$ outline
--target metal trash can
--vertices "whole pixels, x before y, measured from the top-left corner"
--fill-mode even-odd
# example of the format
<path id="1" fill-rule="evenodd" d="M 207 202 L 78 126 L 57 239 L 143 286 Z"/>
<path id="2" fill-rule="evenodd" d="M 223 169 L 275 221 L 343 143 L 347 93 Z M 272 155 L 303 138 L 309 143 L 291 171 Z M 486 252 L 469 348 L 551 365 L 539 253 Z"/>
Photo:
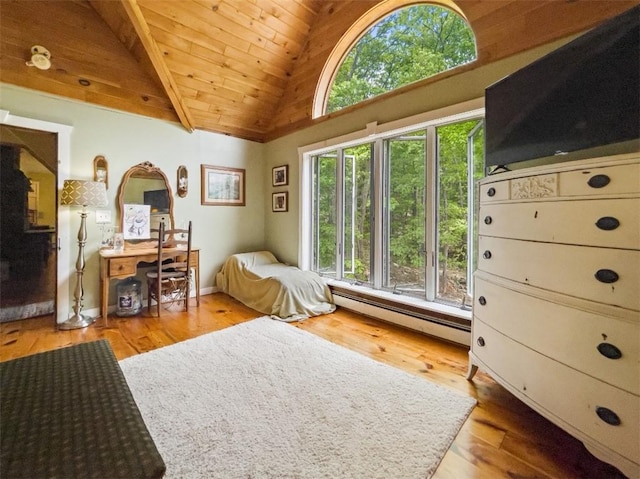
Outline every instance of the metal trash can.
<path id="1" fill-rule="evenodd" d="M 116 316 L 130 316 L 139 314 L 142 309 L 142 302 L 141 283 L 142 282 L 133 277 L 131 277 L 119 282 L 116 287 L 117 297 L 117 303 Z"/>

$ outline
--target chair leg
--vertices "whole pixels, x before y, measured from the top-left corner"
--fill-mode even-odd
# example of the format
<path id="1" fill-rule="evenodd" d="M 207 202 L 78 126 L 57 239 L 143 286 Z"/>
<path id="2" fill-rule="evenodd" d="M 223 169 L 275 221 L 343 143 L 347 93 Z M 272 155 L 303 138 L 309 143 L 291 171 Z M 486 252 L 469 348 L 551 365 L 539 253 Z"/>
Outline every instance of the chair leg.
<path id="1" fill-rule="evenodd" d="M 185 311 L 188 312 L 189 310 L 190 289 L 190 281 L 188 278 L 186 281 L 186 286 L 185 284 L 186 290 L 184 296 L 185 307 Z"/>
<path id="2" fill-rule="evenodd" d="M 148 289 L 147 293 L 148 311 L 149 315 L 151 315 L 151 296 L 152 298 L 151 289 L 152 289 L 150 284 L 148 282 L 147 285 L 147 289 Z"/>
<path id="3" fill-rule="evenodd" d="M 157 314 L 157 315 L 159 319 L 161 315 L 162 303 L 162 292 L 161 294 L 162 287 L 162 283 L 158 277 L 156 293 Z"/>

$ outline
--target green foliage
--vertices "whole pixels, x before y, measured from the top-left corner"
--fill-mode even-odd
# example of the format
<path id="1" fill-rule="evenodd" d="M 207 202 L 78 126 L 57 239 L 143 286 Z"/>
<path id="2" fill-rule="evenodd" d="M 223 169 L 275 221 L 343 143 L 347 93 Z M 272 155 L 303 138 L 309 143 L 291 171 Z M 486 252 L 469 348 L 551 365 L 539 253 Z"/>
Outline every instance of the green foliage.
<path id="1" fill-rule="evenodd" d="M 391 261 L 398 264 L 417 268 L 421 267 L 423 263 L 425 208 L 426 193 L 425 178 L 425 131 L 420 131 L 402 138 L 389 140 L 388 158 L 389 172 L 388 205 L 389 231 L 389 246 Z"/>
<path id="2" fill-rule="evenodd" d="M 336 221 L 336 152 L 315 159 L 314 183 L 317 194 L 318 202 L 314 210 L 314 222 L 315 226 L 314 233 L 318 239 L 316 246 L 316 267 L 321 271 L 335 271 L 336 243 L 337 226 Z"/>
<path id="3" fill-rule="evenodd" d="M 480 121 L 474 120 L 437 128 L 438 146 L 438 187 L 437 196 L 427 191 L 426 164 L 426 130 L 419 131 L 386 141 L 385 167 L 384 218 L 379 218 L 388 228 L 387 260 L 407 277 L 424 278 L 425 220 L 427 202 L 436 199 L 438 215 L 439 266 L 443 277 L 449 270 L 466 271 L 468 222 L 467 213 L 467 151 L 468 135 Z M 474 34 L 461 17 L 446 8 L 432 5 L 417 5 L 396 11 L 377 24 L 356 43 L 339 69 L 331 91 L 327 112 L 334 111 L 468 62 L 476 58 Z M 344 154 L 344 185 L 337 184 L 337 151 L 315 158 L 315 226 L 317 269 L 325 271 L 336 271 L 337 241 L 337 198 L 339 186 L 344 187 L 343 237 L 345 277 L 367 282 L 371 280 L 373 147 L 370 143 L 345 149 Z M 473 147 L 477 175 L 482 175 L 483 137 L 479 136 Z M 392 282 L 400 284 L 401 280 L 393 277 Z"/>
<path id="4" fill-rule="evenodd" d="M 472 61 L 476 59 L 475 39 L 472 31 L 463 19 L 451 10 L 438 6 L 425 4 L 408 7 L 392 13 L 373 26 L 352 48 L 338 70 L 330 94 L 326 112 L 330 113 L 408 84 Z"/>
<path id="5" fill-rule="evenodd" d="M 468 254 L 467 247 L 468 219 L 468 160 L 467 156 L 468 136 L 479 121 L 474 120 L 445 126 L 437 129 L 439 150 L 439 215 L 438 219 L 439 235 L 439 262 L 440 270 L 444 271 L 455 270 L 462 274 L 466 271 Z M 473 154 L 481 154 L 481 150 L 476 150 Z"/>

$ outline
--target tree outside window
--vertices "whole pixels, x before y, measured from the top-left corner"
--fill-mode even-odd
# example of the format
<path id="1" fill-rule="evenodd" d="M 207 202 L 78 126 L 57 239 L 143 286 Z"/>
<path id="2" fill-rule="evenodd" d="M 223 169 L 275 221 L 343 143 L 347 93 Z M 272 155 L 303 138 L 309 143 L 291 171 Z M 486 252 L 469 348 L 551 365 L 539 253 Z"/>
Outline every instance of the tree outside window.
<path id="1" fill-rule="evenodd" d="M 325 113 L 331 113 L 368 99 L 470 62 L 476 59 L 476 47 L 473 32 L 461 16 L 449 9 L 439 6 L 427 4 L 421 4 L 404 8 L 391 13 L 376 24 L 360 38 L 346 56 L 338 70 L 330 91 Z"/>

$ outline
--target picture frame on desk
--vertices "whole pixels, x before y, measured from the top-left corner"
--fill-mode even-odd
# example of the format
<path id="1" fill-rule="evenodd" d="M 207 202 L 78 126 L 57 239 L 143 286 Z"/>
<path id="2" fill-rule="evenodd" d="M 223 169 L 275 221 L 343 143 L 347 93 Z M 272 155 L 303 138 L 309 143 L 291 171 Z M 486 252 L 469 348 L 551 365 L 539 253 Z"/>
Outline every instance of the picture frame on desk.
<path id="1" fill-rule="evenodd" d="M 123 204 L 124 210 L 123 234 L 124 240 L 132 240 L 149 239 L 151 236 L 150 231 L 151 213 L 151 209 L 149 205 L 131 204 Z"/>

